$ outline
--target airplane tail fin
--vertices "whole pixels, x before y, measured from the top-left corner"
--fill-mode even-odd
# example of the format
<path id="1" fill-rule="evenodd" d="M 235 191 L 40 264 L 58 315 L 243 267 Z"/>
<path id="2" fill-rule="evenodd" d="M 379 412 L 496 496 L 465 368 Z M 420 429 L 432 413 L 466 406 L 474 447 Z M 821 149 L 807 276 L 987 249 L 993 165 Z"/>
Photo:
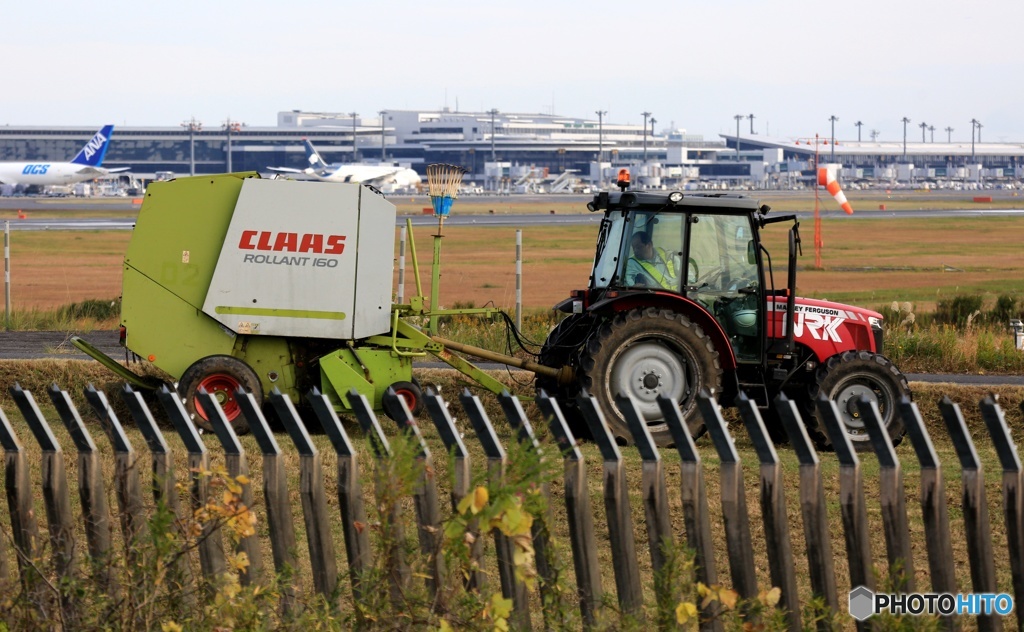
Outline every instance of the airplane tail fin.
<path id="1" fill-rule="evenodd" d="M 328 165 L 321 157 L 308 139 L 304 138 L 304 141 L 306 153 L 306 157 L 310 167 L 315 171 L 324 171 Z"/>
<path id="2" fill-rule="evenodd" d="M 112 133 L 114 125 L 105 125 L 90 139 L 78 154 L 72 159 L 71 163 L 92 167 L 100 167 L 107 151 Z"/>

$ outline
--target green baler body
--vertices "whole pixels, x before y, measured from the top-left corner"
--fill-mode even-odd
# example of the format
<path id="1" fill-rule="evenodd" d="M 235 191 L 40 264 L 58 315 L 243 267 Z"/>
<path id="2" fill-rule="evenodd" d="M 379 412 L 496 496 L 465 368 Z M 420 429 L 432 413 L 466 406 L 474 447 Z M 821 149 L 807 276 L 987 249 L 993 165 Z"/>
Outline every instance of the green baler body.
<path id="1" fill-rule="evenodd" d="M 374 345 L 365 348 L 359 341 L 340 341 L 235 333 L 202 311 L 244 180 L 259 177 L 254 172 L 185 178 L 150 184 L 124 261 L 121 323 L 126 329 L 127 348 L 177 379 L 195 362 L 210 355 L 230 355 L 246 362 L 260 378 L 265 394 L 275 387 L 296 400 L 308 387 L 317 386 L 339 406 L 349 408 L 345 396 L 352 387 L 364 395 L 379 410 L 383 393 L 395 381 L 412 381 L 412 359 Z"/>

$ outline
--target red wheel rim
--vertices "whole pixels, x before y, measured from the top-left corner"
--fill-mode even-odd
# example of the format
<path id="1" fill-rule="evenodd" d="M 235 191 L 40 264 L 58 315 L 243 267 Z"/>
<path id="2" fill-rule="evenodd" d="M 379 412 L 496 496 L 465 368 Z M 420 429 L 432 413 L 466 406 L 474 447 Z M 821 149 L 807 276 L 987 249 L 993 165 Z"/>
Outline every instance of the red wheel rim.
<path id="1" fill-rule="evenodd" d="M 224 374 L 214 374 L 203 379 L 196 389 L 203 388 L 218 401 L 228 421 L 233 421 L 240 413 L 240 407 L 235 396 L 235 390 L 241 386 L 240 382 L 232 376 Z M 195 406 L 197 414 L 205 420 L 210 421 L 209 417 L 196 399 Z"/>
<path id="2" fill-rule="evenodd" d="M 404 400 L 410 411 L 414 411 L 417 404 L 417 396 L 412 390 L 406 389 L 400 389 L 395 391 L 396 395 Z"/>

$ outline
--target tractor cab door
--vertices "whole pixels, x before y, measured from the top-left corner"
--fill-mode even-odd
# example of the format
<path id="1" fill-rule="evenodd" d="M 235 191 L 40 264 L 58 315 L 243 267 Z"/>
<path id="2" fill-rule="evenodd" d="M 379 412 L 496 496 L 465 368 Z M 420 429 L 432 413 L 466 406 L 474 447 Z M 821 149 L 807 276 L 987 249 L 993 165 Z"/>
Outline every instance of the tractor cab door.
<path id="1" fill-rule="evenodd" d="M 688 280 L 683 289 L 686 296 L 704 305 L 720 324 L 730 338 L 738 363 L 761 363 L 764 347 L 764 310 L 763 281 L 758 261 L 759 255 L 749 214 L 692 213 L 687 215 L 688 241 L 685 255 L 688 261 Z"/>

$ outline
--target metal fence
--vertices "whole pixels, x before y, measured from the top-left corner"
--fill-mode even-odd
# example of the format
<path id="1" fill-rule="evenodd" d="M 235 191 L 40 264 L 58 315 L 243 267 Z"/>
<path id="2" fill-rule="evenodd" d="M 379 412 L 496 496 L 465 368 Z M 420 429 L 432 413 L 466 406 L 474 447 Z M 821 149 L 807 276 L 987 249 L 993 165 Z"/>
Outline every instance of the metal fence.
<path id="1" fill-rule="evenodd" d="M 823 399 L 817 402 L 839 464 L 839 498 L 827 498 L 821 464 L 794 403 L 782 397 L 775 403 L 799 463 L 799 518 L 787 515 L 781 463 L 754 402 L 741 395 L 736 404 L 759 460 L 759 498 L 771 585 L 779 588 L 788 629 L 801 630 L 801 607 L 790 531 L 803 528 L 811 592 L 836 613 L 846 607 L 846 595 L 838 595 L 827 502 L 840 504 L 850 585 L 876 588 L 860 460 L 842 427 L 836 403 Z M 578 402 L 601 453 L 604 507 L 617 603 L 622 614 L 642 614 L 644 593 L 629 497 L 641 496 L 651 564 L 656 574 L 666 563 L 664 542 L 678 541 L 695 552 L 695 577 L 708 586 L 719 583 L 702 458 L 674 403 L 660 400 L 680 457 L 682 524 L 671 524 L 664 462 L 632 400 L 620 400 L 642 460 L 641 489 L 628 488 L 622 450 L 607 431 L 596 401 L 584 395 Z M 126 385 L 121 394 L 147 445 L 152 475 L 140 480 L 146 457 L 135 450 L 105 395 L 89 386 L 84 393 L 114 448 L 116 513 L 107 506 L 98 447 L 67 393 L 54 386 L 47 392 L 78 451 L 78 489 L 89 558 L 99 561 L 112 555 L 112 512 L 116 514 L 127 551 L 146 526 L 145 493 L 178 512 L 171 451 L 142 396 Z M 344 581 L 357 603 L 361 598 L 361 580 L 373 554 L 367 535 L 360 455 L 327 398 L 314 390 L 307 399 L 336 453 L 338 501 L 347 567 L 340 568 L 330 525 L 339 518 L 328 509 L 322 460 L 291 400 L 275 392 L 268 398 L 300 456 L 300 496 L 314 590 L 330 597 Z M 902 401 L 899 412 L 920 464 L 920 496 L 931 586 L 916 586 L 902 469 L 875 404 L 862 397 L 858 404 L 880 465 L 877 483 L 888 565 L 902 570 L 900 591 L 958 593 L 942 466 L 915 403 Z M 602 599 L 602 572 L 584 459 L 555 401 L 542 395 L 536 402 L 561 453 L 564 467 L 564 501 L 579 610 L 584 625 L 594 624 Z M 759 591 L 740 455 L 717 403 L 703 393 L 698 405 L 717 453 L 721 508 L 731 582 L 741 598 L 755 598 Z M 84 556 L 73 547 L 75 528 L 63 452 L 31 393 L 16 386 L 9 391 L 41 449 L 41 485 L 50 553 L 57 575 L 72 575 Z M 973 592 L 997 593 L 993 544 L 981 463 L 959 406 L 944 398 L 939 407 L 962 466 L 962 510 Z M 281 445 L 251 395 L 242 393 L 238 400 L 260 449 L 264 502 L 275 570 L 295 568 L 296 536 Z M 13 543 L 14 550 L 0 550 L 0 574 L 12 577 L 11 553 L 22 577 L 36 571 L 30 563 L 41 549 L 27 452 L 0 409 L 0 443 L 4 448 L 6 493 L 12 533 L 0 543 Z M 980 403 L 981 413 L 1002 467 L 1002 497 L 1007 549 L 997 554 L 1010 565 L 1014 601 L 1024 603 L 1024 540 L 1021 462 L 1001 409 L 990 397 Z M 430 564 L 426 586 L 433 592 L 447 579 L 439 551 L 445 516 L 429 449 L 404 402 L 394 412 L 401 428 L 418 443 L 418 483 L 414 499 L 417 539 Z M 193 509 L 205 505 L 209 491 L 199 471 L 210 469 L 210 451 L 176 394 L 164 387 L 156 395 L 188 452 Z M 471 491 L 471 456 L 443 398 L 429 392 L 426 410 L 452 460 L 451 510 Z M 515 573 L 510 539 L 495 530 L 493 540 L 501 593 L 513 601 L 512 625 L 525 630 L 547 613 L 531 613 L 527 589 Z M 501 485 L 508 456 L 481 401 L 467 391 L 458 397 L 484 453 L 487 481 Z M 214 398 L 201 392 L 230 475 L 248 474 L 249 458 Z M 354 391 L 349 396 L 376 465 L 392 456 L 389 441 L 366 399 Z M 519 399 L 507 394 L 498 398 L 505 416 L 526 450 L 541 447 Z M 551 584 L 549 514 L 534 521 L 532 533 L 542 596 Z M 211 577 L 225 571 L 224 545 L 218 533 L 207 533 L 197 548 L 202 572 Z M 242 581 L 255 582 L 266 574 L 257 535 L 240 542 L 250 561 Z M 390 580 L 395 591 L 411 578 L 401 551 L 391 551 L 397 572 Z M 702 629 L 721 629 L 711 603 L 702 614 Z M 1001 629 L 999 616 L 978 616 L 980 630 Z M 392 536 L 401 539 L 404 526 L 393 506 Z M 474 573 L 464 581 L 467 590 L 479 589 L 485 578 Z M 485 564 L 483 536 L 472 547 L 472 557 Z M 948 616 L 942 625 L 955 630 L 961 622 Z M 252 490 L 246 484 L 242 501 L 252 505 Z M 388 482 L 376 477 L 375 498 Z M 678 591 L 678 587 L 655 585 L 654 591 Z M 285 607 L 296 595 L 285 590 Z M 870 629 L 869 622 L 856 622 L 859 630 Z"/>

